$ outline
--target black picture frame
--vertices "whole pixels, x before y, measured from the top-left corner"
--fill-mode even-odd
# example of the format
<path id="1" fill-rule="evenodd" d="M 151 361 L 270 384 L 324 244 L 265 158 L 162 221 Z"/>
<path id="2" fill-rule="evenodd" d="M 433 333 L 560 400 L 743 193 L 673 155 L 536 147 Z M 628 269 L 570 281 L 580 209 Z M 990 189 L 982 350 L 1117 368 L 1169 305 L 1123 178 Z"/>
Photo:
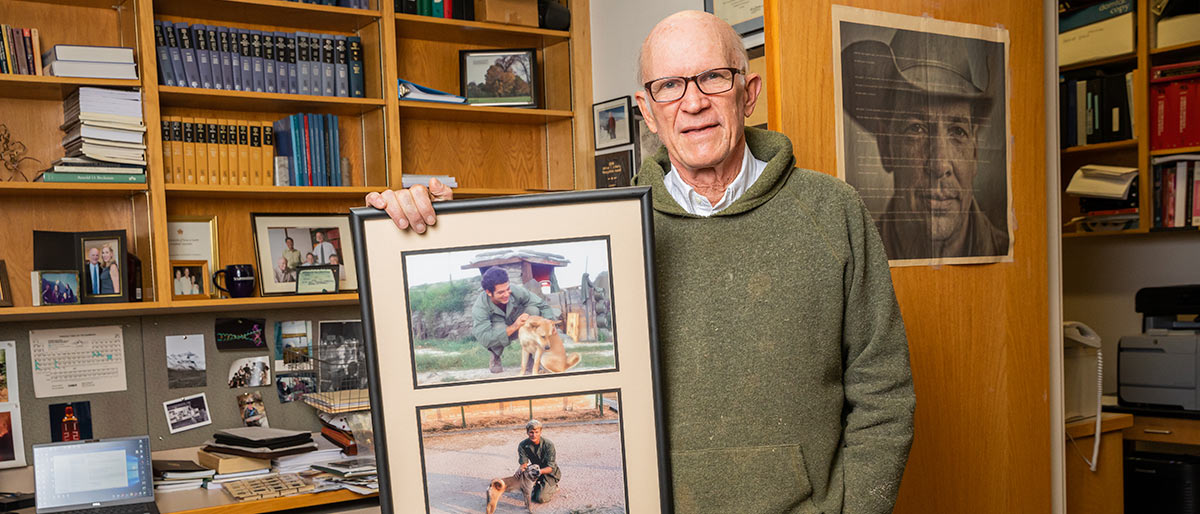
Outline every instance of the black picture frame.
<path id="1" fill-rule="evenodd" d="M 513 48 L 515 49 L 459 50 L 460 95 L 466 98 L 466 103 L 471 105 L 533 108 L 537 106 L 540 89 L 538 85 L 540 73 L 538 69 L 536 49 L 532 48 Z M 473 81 L 476 78 L 483 79 L 487 73 L 487 69 L 497 65 L 506 72 L 511 71 L 515 77 L 512 87 L 521 88 L 521 80 L 528 86 L 529 95 L 502 96 L 487 90 L 499 86 L 499 82 L 491 85 Z M 519 65 L 515 70 L 513 65 Z"/>
<path id="2" fill-rule="evenodd" d="M 593 104 L 592 109 L 594 144 L 596 151 L 630 144 L 633 140 L 632 117 L 632 103 L 629 96 L 622 96 Z"/>
<path id="3" fill-rule="evenodd" d="M 377 467 L 382 512 L 431 512 L 430 455 L 422 441 L 421 410 L 541 398 L 619 392 L 621 463 L 625 510 L 666 513 L 671 510 L 671 483 L 663 417 L 654 304 L 653 227 L 650 188 L 640 187 L 465 200 L 434 204 L 439 224 L 423 235 L 397 229 L 385 212 L 368 207 L 351 209 L 352 230 L 358 263 L 359 289 Z M 560 373 L 509 377 L 417 389 L 414 376 L 396 370 L 415 370 L 409 287 L 405 256 L 464 248 L 517 247 L 530 240 L 559 242 L 603 238 L 609 245 L 614 339 L 621 341 L 616 369 L 590 373 Z M 514 440 L 495 449 L 503 452 L 505 468 L 492 469 L 480 464 L 462 472 L 485 478 L 513 475 L 507 465 L 523 431 L 514 426 Z M 520 237 L 500 228 L 514 216 L 534 216 L 541 221 L 535 237 Z M 631 443 L 654 451 L 626 452 Z M 556 424 L 547 423 L 547 434 L 559 429 Z"/>
<path id="4" fill-rule="evenodd" d="M 0 259 L 0 307 L 12 307 L 14 304 L 8 275 L 5 261 Z"/>

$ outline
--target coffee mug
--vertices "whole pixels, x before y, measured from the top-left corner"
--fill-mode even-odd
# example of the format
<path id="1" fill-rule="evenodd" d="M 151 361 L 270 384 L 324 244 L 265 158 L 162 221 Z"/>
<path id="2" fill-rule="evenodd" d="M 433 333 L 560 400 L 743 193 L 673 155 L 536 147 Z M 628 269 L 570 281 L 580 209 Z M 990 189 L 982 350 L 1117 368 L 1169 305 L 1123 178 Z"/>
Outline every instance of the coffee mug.
<path id="1" fill-rule="evenodd" d="M 224 268 L 213 273 L 212 282 L 215 287 L 233 297 L 248 297 L 253 296 L 255 288 L 255 278 L 253 266 L 249 264 L 240 264 L 238 265 L 229 265 Z M 228 289 L 218 284 L 218 277 L 223 275 Z"/>

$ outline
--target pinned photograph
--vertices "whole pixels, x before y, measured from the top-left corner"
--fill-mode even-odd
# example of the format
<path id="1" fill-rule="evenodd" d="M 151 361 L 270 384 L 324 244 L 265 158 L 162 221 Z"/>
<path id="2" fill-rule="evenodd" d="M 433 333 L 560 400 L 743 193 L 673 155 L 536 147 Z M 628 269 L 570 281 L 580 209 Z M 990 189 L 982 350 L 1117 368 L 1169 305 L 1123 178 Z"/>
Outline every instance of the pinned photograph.
<path id="1" fill-rule="evenodd" d="M 67 403 L 53 404 L 49 406 L 50 433 L 52 442 L 88 440 L 93 438 L 92 418 L 89 400 Z"/>
<path id="2" fill-rule="evenodd" d="M 615 369 L 616 358 L 608 238 L 593 239 L 521 243 L 499 247 L 481 247 L 405 253 L 402 257 L 411 306 L 410 321 L 416 387 L 496 379 Z"/>
<path id="3" fill-rule="evenodd" d="M 32 271 L 33 296 L 35 305 L 64 305 L 79 304 L 81 300 L 79 294 L 79 276 L 77 271 Z"/>
<path id="4" fill-rule="evenodd" d="M 9 403 L 15 403 L 19 401 L 19 394 L 17 368 L 17 362 L 15 350 L 15 341 L 0 341 L 0 404 Z"/>
<path id="5" fill-rule="evenodd" d="M 266 350 L 267 346 L 264 331 L 266 320 L 261 318 L 216 318 L 215 325 L 216 346 L 218 350 Z"/>
<path id="6" fill-rule="evenodd" d="M 271 385 L 269 359 L 266 355 L 258 357 L 236 359 L 230 367 L 228 383 L 230 388 L 253 387 L 267 386 Z"/>
<path id="7" fill-rule="evenodd" d="M 312 322 L 305 320 L 296 321 L 279 321 L 275 323 L 275 368 L 277 372 L 292 371 L 312 370 Z"/>
<path id="8" fill-rule="evenodd" d="M 256 392 L 240 394 L 237 398 L 239 409 L 244 425 L 250 427 L 260 427 L 269 428 L 269 425 L 264 404 L 260 393 Z"/>
<path id="9" fill-rule="evenodd" d="M 197 394 L 163 402 L 164 409 L 170 434 L 173 434 L 211 424 L 211 419 L 205 393 Z"/>
<path id="10" fill-rule="evenodd" d="M 536 105 L 536 72 L 537 60 L 534 49 L 481 50 L 460 50 L 460 94 L 467 99 L 467 104 L 522 107 L 532 107 Z"/>
<path id="11" fill-rule="evenodd" d="M 841 6 L 832 7 L 838 176 L 856 189 L 875 222 L 892 266 L 1006 262 L 1012 260 L 1012 211 L 1008 76 L 1009 32 L 1003 28 L 938 20 Z"/>
<path id="12" fill-rule="evenodd" d="M 363 390 L 367 387 L 368 376 L 365 371 L 366 362 L 362 331 L 362 323 L 358 320 L 350 321 L 319 321 L 318 374 L 321 381 L 317 386 L 321 392 Z"/>
<path id="13" fill-rule="evenodd" d="M 539 514 L 589 512 L 625 512 L 627 490 L 618 391 L 530 398 L 515 398 L 504 401 L 436 406 L 419 409 L 421 445 L 428 513 L 474 512 L 484 503 L 486 512 L 526 512 L 532 509 Z"/>
<path id="14" fill-rule="evenodd" d="M 189 335 L 166 336 L 166 353 L 168 388 L 206 387 L 207 383 L 206 376 L 206 358 L 203 334 L 193 334 Z"/>
<path id="15" fill-rule="evenodd" d="M 0 469 L 22 467 L 26 465 L 24 454 L 24 447 L 20 417 L 20 410 L 14 402 L 7 404 L 0 404 Z"/>
<path id="16" fill-rule="evenodd" d="M 308 215 L 252 214 L 258 263 L 258 269 L 264 270 L 260 281 L 262 294 L 296 294 L 299 271 L 306 267 L 330 265 L 338 268 L 338 288 L 343 291 L 357 290 L 357 282 L 352 245 L 347 238 L 349 234 L 348 218 L 344 215 Z"/>
<path id="17" fill-rule="evenodd" d="M 306 394 L 316 392 L 316 382 L 315 375 L 311 373 L 277 373 L 276 378 L 276 383 L 277 393 L 280 403 L 289 403 L 295 401 L 302 400 Z"/>

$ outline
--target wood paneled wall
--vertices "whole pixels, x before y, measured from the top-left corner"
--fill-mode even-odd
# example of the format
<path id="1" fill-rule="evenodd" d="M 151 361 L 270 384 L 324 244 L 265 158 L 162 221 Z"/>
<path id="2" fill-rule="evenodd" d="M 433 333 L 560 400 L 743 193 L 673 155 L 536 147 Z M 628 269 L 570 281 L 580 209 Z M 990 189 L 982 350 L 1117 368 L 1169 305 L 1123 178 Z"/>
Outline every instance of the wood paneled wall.
<path id="1" fill-rule="evenodd" d="M 874 10 L 1005 28 L 1010 31 L 1010 64 L 1013 208 L 1015 219 L 1014 261 L 1006 264 L 893 268 L 892 275 L 907 328 L 917 399 L 915 438 L 896 509 L 897 513 L 1034 513 L 1051 511 L 1051 430 L 1049 414 L 1048 295 L 1044 162 L 1045 138 L 1042 8 L 1041 1 L 852 0 L 836 2 Z M 836 174 L 834 82 L 832 63 L 831 0 L 765 0 L 770 126 L 790 136 L 799 166 Z"/>

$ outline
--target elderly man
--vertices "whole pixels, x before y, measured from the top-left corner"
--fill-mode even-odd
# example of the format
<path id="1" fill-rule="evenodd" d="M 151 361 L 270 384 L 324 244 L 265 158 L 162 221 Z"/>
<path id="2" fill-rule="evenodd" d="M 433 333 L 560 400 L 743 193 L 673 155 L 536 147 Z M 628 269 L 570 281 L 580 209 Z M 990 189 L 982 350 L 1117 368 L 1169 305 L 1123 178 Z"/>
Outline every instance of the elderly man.
<path id="1" fill-rule="evenodd" d="M 635 182 L 652 187 L 660 364 L 676 512 L 779 513 L 783 512 L 878 513 L 891 512 L 911 444 L 914 401 L 903 323 L 894 296 L 884 249 L 868 212 L 851 187 L 829 175 L 795 168 L 790 141 L 780 133 L 744 128 L 744 119 L 752 113 L 762 86 L 761 77 L 749 71 L 739 35 L 729 25 L 706 13 L 687 11 L 663 19 L 644 41 L 639 61 L 642 89 L 635 94 L 649 128 L 661 138 L 665 148 L 645 161 Z M 435 221 L 427 190 L 416 189 L 367 195 L 368 204 L 388 211 L 398 226 L 422 232 Z M 441 185 L 430 185 L 435 199 L 450 196 Z"/>
<path id="2" fill-rule="evenodd" d="M 851 94 L 844 95 L 847 113 L 876 137 L 883 168 L 893 175 L 893 195 L 879 221 L 880 234 L 891 259 L 910 259 L 1006 255 L 1009 250 L 1008 231 L 997 228 L 981 210 L 975 196 L 975 179 L 978 172 L 978 132 L 988 119 L 993 101 L 990 93 L 976 83 L 969 53 L 963 38 L 898 29 L 889 44 L 873 40 L 855 42 L 843 50 L 843 81 Z"/>
<path id="3" fill-rule="evenodd" d="M 499 267 L 491 267 L 484 272 L 481 278 L 481 286 L 483 290 L 473 303 L 471 311 L 472 325 L 472 334 L 478 343 L 484 346 L 491 354 L 490 372 L 500 374 L 503 370 L 501 359 L 504 349 L 518 337 L 518 331 L 532 314 L 551 319 L 556 319 L 549 305 L 542 298 L 520 286 L 511 286 L 507 271 Z"/>

